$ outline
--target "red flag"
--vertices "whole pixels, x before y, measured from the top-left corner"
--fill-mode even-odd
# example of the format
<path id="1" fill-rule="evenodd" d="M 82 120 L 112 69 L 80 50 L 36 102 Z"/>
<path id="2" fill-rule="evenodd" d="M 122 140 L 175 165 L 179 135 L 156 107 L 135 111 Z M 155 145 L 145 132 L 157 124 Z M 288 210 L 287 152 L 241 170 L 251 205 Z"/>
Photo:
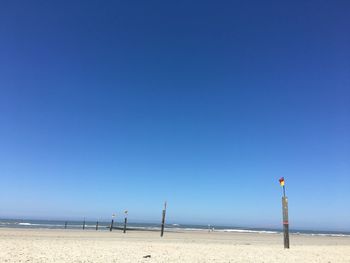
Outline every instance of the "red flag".
<path id="1" fill-rule="evenodd" d="M 283 178 L 282 176 L 279 180 L 281 186 L 284 186 L 285 184 L 284 176 Z"/>

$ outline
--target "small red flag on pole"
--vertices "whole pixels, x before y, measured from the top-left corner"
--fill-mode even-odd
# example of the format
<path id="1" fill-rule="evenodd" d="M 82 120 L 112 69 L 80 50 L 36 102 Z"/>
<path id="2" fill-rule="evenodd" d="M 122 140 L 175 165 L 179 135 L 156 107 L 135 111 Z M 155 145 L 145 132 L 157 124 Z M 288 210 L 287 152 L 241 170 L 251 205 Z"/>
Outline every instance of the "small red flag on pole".
<path id="1" fill-rule="evenodd" d="M 282 176 L 279 180 L 281 186 L 284 186 L 285 184 L 284 176 L 283 178 Z"/>

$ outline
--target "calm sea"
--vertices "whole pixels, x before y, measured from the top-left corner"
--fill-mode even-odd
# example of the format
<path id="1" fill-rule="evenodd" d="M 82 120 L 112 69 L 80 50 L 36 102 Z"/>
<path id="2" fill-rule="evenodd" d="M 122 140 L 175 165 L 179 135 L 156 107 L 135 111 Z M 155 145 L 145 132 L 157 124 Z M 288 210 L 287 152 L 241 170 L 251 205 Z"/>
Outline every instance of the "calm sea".
<path id="1" fill-rule="evenodd" d="M 0 228 L 20 228 L 43 229 L 66 229 L 83 229 L 83 221 L 40 220 L 17 219 L 0 219 Z M 166 231 L 172 231 L 176 232 L 187 231 L 204 231 L 227 232 L 250 233 L 257 233 L 278 234 L 283 232 L 279 229 L 247 228 L 235 227 L 230 226 L 200 225 L 172 224 L 167 224 L 165 228 Z M 291 230 L 290 233 L 301 235 L 316 235 L 329 236 L 350 237 L 350 232 L 344 231 L 323 231 L 301 230 Z M 129 230 L 160 231 L 160 224 L 142 223 L 128 223 L 127 228 Z M 98 222 L 98 231 L 108 231 L 110 226 L 110 222 Z M 85 221 L 85 230 L 96 230 L 96 221 Z M 123 222 L 115 222 L 114 225 L 115 230 L 122 229 L 123 227 Z"/>

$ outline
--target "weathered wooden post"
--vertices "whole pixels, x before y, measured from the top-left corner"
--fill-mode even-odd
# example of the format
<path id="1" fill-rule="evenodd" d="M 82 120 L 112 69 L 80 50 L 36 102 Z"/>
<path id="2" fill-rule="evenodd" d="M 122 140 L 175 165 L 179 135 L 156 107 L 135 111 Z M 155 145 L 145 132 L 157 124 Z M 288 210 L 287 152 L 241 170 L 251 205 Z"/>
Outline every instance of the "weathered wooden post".
<path id="1" fill-rule="evenodd" d="M 123 212 L 125 213 L 124 224 L 123 233 L 126 233 L 127 219 L 128 211 Z"/>
<path id="2" fill-rule="evenodd" d="M 285 249 L 289 249 L 290 248 L 289 235 L 289 228 L 288 209 L 288 198 L 286 197 L 285 188 L 285 182 L 284 177 L 283 177 L 279 179 L 280 184 L 283 188 L 282 206 L 283 222 L 284 241 L 284 247 Z"/>
<path id="3" fill-rule="evenodd" d="M 65 229 L 67 229 L 67 221 L 65 221 Z"/>
<path id="4" fill-rule="evenodd" d="M 96 226 L 96 232 L 98 229 L 99 225 L 99 221 L 97 219 Z"/>
<path id="5" fill-rule="evenodd" d="M 83 226 L 83 230 L 85 230 L 85 218 L 84 216 Z"/>
<path id="6" fill-rule="evenodd" d="M 113 213 L 110 227 L 110 231 L 112 231 L 114 223 L 114 221 L 115 213 L 114 215 Z"/>
<path id="7" fill-rule="evenodd" d="M 165 220 L 166 212 L 167 202 L 164 203 L 164 208 L 162 212 L 162 218 L 161 233 L 161 237 L 163 237 L 165 224 Z"/>

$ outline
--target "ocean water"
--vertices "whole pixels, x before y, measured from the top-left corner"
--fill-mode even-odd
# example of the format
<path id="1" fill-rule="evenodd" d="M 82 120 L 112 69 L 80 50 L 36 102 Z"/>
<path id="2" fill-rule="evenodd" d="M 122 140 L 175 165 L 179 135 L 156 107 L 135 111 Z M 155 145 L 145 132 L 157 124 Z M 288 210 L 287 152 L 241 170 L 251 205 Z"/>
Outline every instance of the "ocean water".
<path id="1" fill-rule="evenodd" d="M 172 224 L 166 224 L 165 231 L 181 232 L 184 231 L 204 231 L 227 232 L 245 233 L 276 234 L 282 233 L 281 229 L 246 228 L 228 226 L 202 225 Z M 65 229 L 65 225 L 66 221 L 56 220 L 40 220 L 18 219 L 0 219 L 0 228 L 12 228 L 47 229 Z M 290 234 L 303 235 L 334 236 L 335 237 L 350 237 L 350 232 L 344 231 L 325 231 L 303 230 L 295 230 L 291 229 Z M 160 224 L 144 223 L 128 223 L 127 226 L 128 231 L 134 230 L 145 231 L 160 231 Z M 67 221 L 67 229 L 83 229 L 83 221 L 75 221 Z M 100 221 L 98 229 L 100 231 L 109 231 L 110 222 L 104 222 Z M 96 221 L 85 221 L 85 230 L 95 230 L 96 226 Z M 115 219 L 114 228 L 117 231 L 123 228 L 123 222 L 119 222 Z"/>

